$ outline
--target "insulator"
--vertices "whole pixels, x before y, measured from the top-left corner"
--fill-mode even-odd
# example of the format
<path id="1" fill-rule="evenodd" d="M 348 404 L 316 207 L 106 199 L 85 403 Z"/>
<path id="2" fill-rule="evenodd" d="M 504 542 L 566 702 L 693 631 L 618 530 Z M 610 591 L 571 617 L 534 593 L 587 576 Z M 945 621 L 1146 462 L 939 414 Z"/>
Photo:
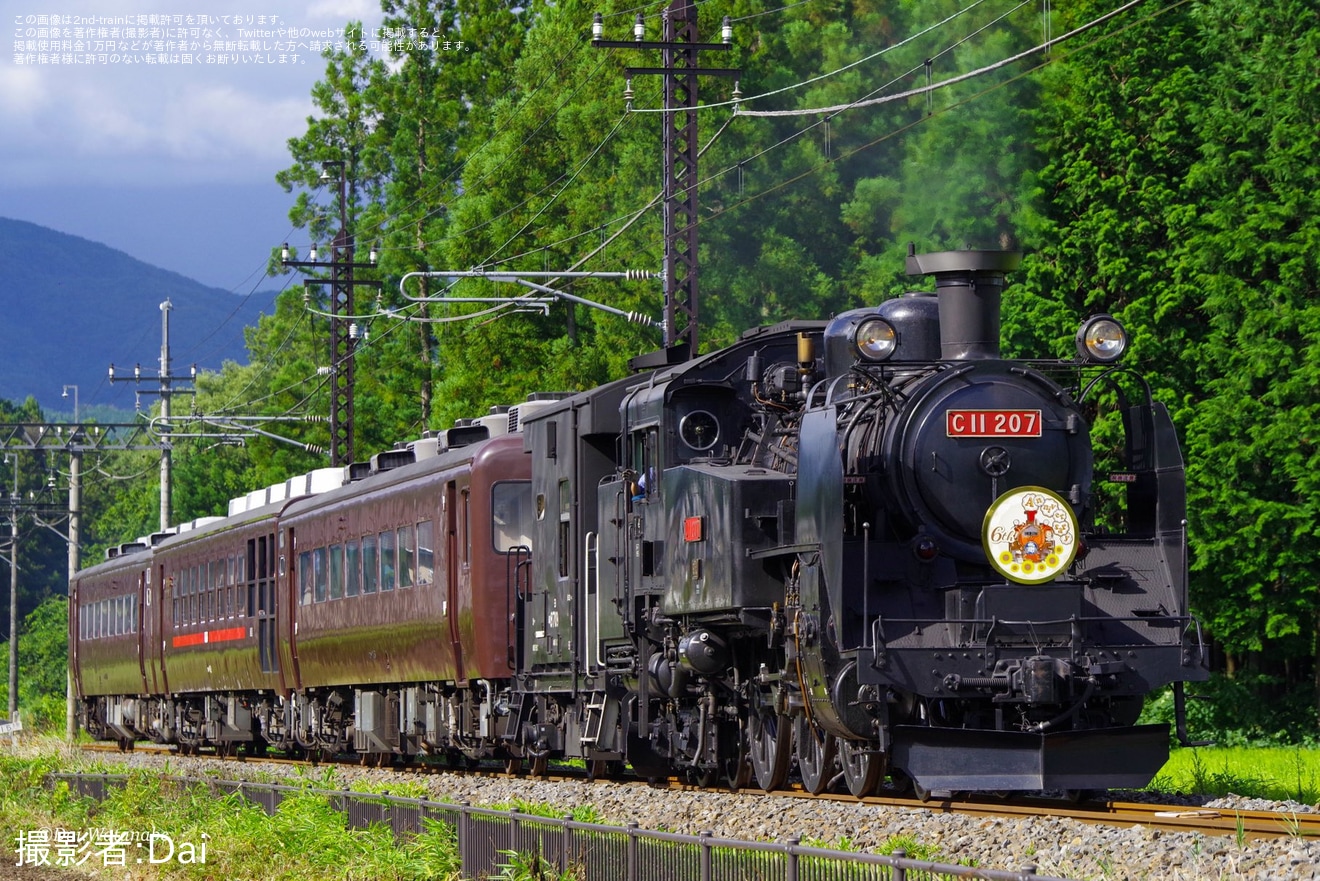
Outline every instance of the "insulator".
<path id="1" fill-rule="evenodd" d="M 636 16 L 634 27 L 634 39 L 639 42 L 643 40 L 645 35 L 645 27 L 643 15 L 639 12 Z"/>
<path id="2" fill-rule="evenodd" d="M 729 16 L 724 16 L 721 31 L 721 39 L 723 44 L 727 45 L 731 43 L 733 30 L 731 24 L 731 20 Z"/>
<path id="3" fill-rule="evenodd" d="M 603 36 L 603 15 L 598 12 L 593 15 L 592 32 L 592 40 L 600 40 Z"/>
<path id="4" fill-rule="evenodd" d="M 632 78 L 627 78 L 625 82 L 625 89 L 623 95 L 625 101 L 631 108 L 631 103 L 634 98 L 634 92 L 632 86 Z"/>

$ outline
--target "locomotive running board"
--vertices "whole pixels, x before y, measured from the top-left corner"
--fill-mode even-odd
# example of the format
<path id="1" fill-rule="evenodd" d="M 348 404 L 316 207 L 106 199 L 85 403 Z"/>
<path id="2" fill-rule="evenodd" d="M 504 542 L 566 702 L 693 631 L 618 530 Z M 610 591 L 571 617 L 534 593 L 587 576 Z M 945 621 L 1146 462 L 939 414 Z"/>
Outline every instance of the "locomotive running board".
<path id="1" fill-rule="evenodd" d="M 1026 790 L 1140 788 L 1148 784 L 1169 758 L 1169 728 L 1165 725 L 1155 724 L 1042 734 L 912 726 L 894 727 L 891 762 L 929 790 Z"/>

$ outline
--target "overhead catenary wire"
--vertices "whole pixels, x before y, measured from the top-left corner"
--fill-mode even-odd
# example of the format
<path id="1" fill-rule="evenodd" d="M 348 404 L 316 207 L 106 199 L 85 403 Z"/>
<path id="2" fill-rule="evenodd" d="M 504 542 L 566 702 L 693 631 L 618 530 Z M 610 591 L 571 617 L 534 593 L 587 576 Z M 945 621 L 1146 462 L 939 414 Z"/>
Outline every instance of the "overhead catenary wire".
<path id="1" fill-rule="evenodd" d="M 1130 0 L 1122 6 L 1066 33 L 1056 39 L 1049 39 L 1029 49 L 989 65 L 930 84 L 890 95 L 832 106 L 791 110 L 759 111 L 739 110 L 739 115 L 751 117 L 775 117 L 838 113 L 847 110 L 893 102 L 933 92 L 992 72 L 1041 52 L 1081 34 L 1146 1 L 1144 0 Z"/>
<path id="2" fill-rule="evenodd" d="M 800 82 L 756 95 L 731 99 L 726 101 L 703 104 L 694 109 L 701 111 L 730 106 L 741 108 L 742 104 L 762 99 L 809 86 L 875 59 L 904 46 L 924 36 L 969 12 L 986 0 L 975 0 L 971 4 L 955 12 L 944 19 L 896 43 L 846 65 Z M 666 113 L 671 111 L 661 108 L 633 108 L 633 113 Z M 739 109 L 740 115 L 758 115 Z"/>
<path id="3" fill-rule="evenodd" d="M 841 162 L 914 128 L 932 118 L 946 113 L 1028 76 L 1060 59 L 1048 57 L 1040 63 L 1008 79 L 990 86 L 961 100 L 911 122 L 857 147 L 822 162 L 802 172 L 735 203 L 725 206 L 705 217 L 698 218 L 696 225 L 709 222 L 816 173 L 836 163 Z M 1177 1 L 1121 28 L 1118 33 L 1172 11 L 1192 1 L 1190 0 L 1175 0 Z M 1064 57 L 1069 57 L 1115 35 L 1107 34 L 1080 46 Z M 1141 0 L 1126 5 L 1136 6 Z M 1056 44 L 1064 39 L 1060 38 L 1052 42 Z"/>

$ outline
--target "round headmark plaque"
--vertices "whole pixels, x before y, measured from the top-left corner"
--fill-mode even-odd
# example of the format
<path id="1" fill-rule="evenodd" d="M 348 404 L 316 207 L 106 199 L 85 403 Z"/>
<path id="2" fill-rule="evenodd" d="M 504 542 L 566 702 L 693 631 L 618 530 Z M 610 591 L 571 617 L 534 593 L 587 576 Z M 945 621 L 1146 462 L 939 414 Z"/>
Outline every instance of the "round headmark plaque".
<path id="1" fill-rule="evenodd" d="M 1052 490 L 1028 485 L 1002 494 L 989 508 L 984 519 L 982 533 L 984 550 L 991 565 L 1008 580 L 1024 584 L 1036 584 L 1052 580 L 1070 565 L 1076 553 L 1078 534 L 1077 521 L 1070 505 Z"/>

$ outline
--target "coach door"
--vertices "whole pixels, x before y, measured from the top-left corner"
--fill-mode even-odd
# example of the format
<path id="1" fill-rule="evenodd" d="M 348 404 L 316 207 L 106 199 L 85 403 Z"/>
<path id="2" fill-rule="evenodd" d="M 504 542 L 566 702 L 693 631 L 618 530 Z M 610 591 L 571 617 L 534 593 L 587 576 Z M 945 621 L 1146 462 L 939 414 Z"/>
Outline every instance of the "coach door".
<path id="1" fill-rule="evenodd" d="M 469 495 L 465 490 L 460 497 L 456 481 L 448 481 L 445 485 L 444 507 L 445 553 L 448 631 L 454 658 L 454 674 L 457 679 L 465 679 L 460 626 L 463 616 L 460 611 L 471 611 L 471 597 L 464 598 L 460 578 L 462 570 L 461 559 L 466 561 L 464 540 L 460 535 L 460 523 L 466 519 L 466 503 Z M 464 606 L 465 599 L 468 605 Z"/>
<path id="2" fill-rule="evenodd" d="M 148 572 L 147 596 L 152 592 L 151 578 L 154 573 L 154 583 L 158 586 L 154 608 L 149 602 L 142 618 L 143 625 L 142 644 L 148 655 L 149 677 L 148 682 L 154 694 L 169 693 L 164 657 L 166 635 L 176 621 L 172 611 L 177 601 L 173 597 L 172 583 L 166 580 L 163 566 L 158 566 Z"/>
<path id="3" fill-rule="evenodd" d="M 154 683 L 148 672 L 148 654 L 150 650 L 150 643 L 146 634 L 147 628 L 146 623 L 151 611 L 150 585 L 151 581 L 151 570 L 149 566 L 140 572 L 136 580 L 137 581 L 129 630 L 136 638 L 140 677 L 143 692 L 148 693 Z"/>
<path id="4" fill-rule="evenodd" d="M 279 674 L 280 668 L 277 647 L 277 593 L 274 536 L 268 534 L 247 540 L 247 573 L 248 607 L 253 616 L 261 672 L 267 674 Z"/>

